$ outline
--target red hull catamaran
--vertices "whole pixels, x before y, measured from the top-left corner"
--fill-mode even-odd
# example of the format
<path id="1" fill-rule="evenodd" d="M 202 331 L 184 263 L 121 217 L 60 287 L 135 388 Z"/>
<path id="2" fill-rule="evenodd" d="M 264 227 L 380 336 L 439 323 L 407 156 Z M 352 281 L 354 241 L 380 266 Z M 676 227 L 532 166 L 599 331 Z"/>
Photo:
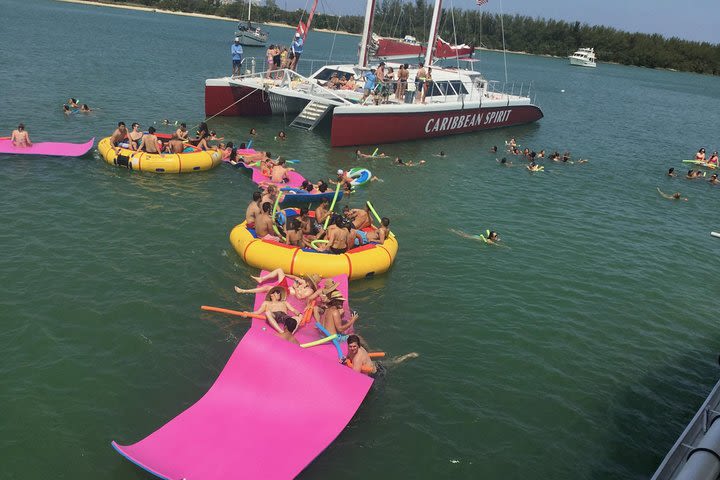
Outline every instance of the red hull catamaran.
<path id="1" fill-rule="evenodd" d="M 380 37 L 373 34 L 370 49 L 372 58 L 383 60 L 418 59 L 424 58 L 427 53 L 427 48 L 418 42 L 411 36 L 407 36 L 403 39 Z M 433 57 L 437 59 L 467 58 L 471 58 L 474 52 L 474 47 L 463 44 L 454 46 L 437 36 Z"/>
<path id="2" fill-rule="evenodd" d="M 206 80 L 205 95 L 206 115 L 249 116 L 280 114 L 298 114 L 290 126 L 313 130 L 327 115 L 331 115 L 330 140 L 333 147 L 387 143 L 444 136 L 531 123 L 543 118 L 543 114 L 539 107 L 533 104 L 529 96 L 529 87 L 514 85 L 510 92 L 495 88 L 496 83 L 487 81 L 478 71 L 433 66 L 432 79 L 417 80 L 418 66 L 411 67 L 407 85 L 409 90 L 418 81 L 418 88 L 427 88 L 424 104 L 419 102 L 419 95 L 410 94 L 398 99 L 392 93 L 378 105 L 363 100 L 363 89 L 329 88 L 329 80 L 334 76 L 360 79 L 369 69 L 368 62 L 373 14 L 376 0 L 368 0 L 358 65 L 326 65 L 308 77 L 289 70 L 275 71 L 270 79 L 263 73 Z M 436 0 L 429 38 L 435 42 L 442 0 Z M 434 50 L 425 53 L 425 65 L 432 65 Z M 396 69 L 400 65 L 389 65 Z"/>

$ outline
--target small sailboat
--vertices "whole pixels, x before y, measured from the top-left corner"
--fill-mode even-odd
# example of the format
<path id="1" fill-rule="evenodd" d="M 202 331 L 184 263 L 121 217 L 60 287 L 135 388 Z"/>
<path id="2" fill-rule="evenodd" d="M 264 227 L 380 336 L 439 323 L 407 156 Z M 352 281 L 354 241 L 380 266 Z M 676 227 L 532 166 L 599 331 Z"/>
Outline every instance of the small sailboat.
<path id="1" fill-rule="evenodd" d="M 240 38 L 240 44 L 246 46 L 265 46 L 269 36 L 268 32 L 261 30 L 259 26 L 254 26 L 251 22 L 251 8 L 253 1 L 249 0 L 248 3 L 248 17 L 247 22 L 240 22 L 238 25 L 238 30 L 235 36 Z"/>

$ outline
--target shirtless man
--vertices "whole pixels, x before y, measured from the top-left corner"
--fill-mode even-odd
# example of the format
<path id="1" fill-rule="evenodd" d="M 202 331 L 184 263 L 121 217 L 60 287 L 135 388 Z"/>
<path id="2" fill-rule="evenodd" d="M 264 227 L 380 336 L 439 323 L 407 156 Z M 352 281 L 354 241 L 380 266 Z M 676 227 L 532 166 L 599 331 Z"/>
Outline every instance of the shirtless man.
<path id="1" fill-rule="evenodd" d="M 366 237 L 368 242 L 373 242 L 383 244 L 386 239 L 390 234 L 389 227 L 390 221 L 388 217 L 383 217 L 381 220 L 381 226 L 374 230 L 366 233 Z"/>
<path id="2" fill-rule="evenodd" d="M 274 205 L 279 194 L 279 191 L 276 185 L 268 185 L 266 189 L 263 193 L 260 201 L 260 205 L 267 202 Z M 281 199 L 282 201 L 282 196 Z"/>
<path id="3" fill-rule="evenodd" d="M 344 191 L 348 193 L 352 192 L 353 188 L 352 181 L 353 180 L 348 173 L 341 169 L 337 170 L 337 181 L 331 181 L 331 183 L 338 184 L 338 183 L 342 184 Z"/>
<path id="4" fill-rule="evenodd" d="M 148 128 L 148 134 L 143 135 L 141 143 L 138 147 L 139 150 L 143 150 L 147 153 L 156 154 L 160 154 L 160 146 L 161 144 L 155 134 L 156 129 L 152 126 Z"/>
<path id="5" fill-rule="evenodd" d="M 255 228 L 255 223 L 257 218 L 261 213 L 260 201 L 262 194 L 258 191 L 253 192 L 252 200 L 248 206 L 246 210 L 246 224 L 248 228 Z"/>
<path id="6" fill-rule="evenodd" d="M 297 217 L 298 222 L 303 235 L 307 236 L 311 236 L 316 234 L 315 227 L 313 220 L 308 215 L 308 209 L 305 207 L 301 207 L 299 213 Z"/>
<path id="7" fill-rule="evenodd" d="M 20 123 L 17 128 L 17 129 L 12 132 L 11 137 L 11 141 L 13 145 L 18 148 L 24 148 L 31 147 L 32 143 L 27 132 L 23 123 Z"/>
<path id="8" fill-rule="evenodd" d="M 323 198 L 319 206 L 315 210 L 315 219 L 316 223 L 320 226 L 324 225 L 325 220 L 330 213 L 329 208 L 329 201 L 327 198 Z"/>
<path id="9" fill-rule="evenodd" d="M 377 372 L 377 368 L 375 364 L 371 359 L 366 350 L 360 345 L 360 341 L 358 335 L 350 335 L 347 340 L 348 348 L 348 358 L 352 363 L 353 370 L 361 373 L 364 366 L 369 370 L 368 374 L 372 375 Z"/>
<path id="10" fill-rule="evenodd" d="M 720 180 L 718 180 L 718 174 L 712 174 L 709 181 L 712 185 L 715 185 L 720 184 Z"/>
<path id="11" fill-rule="evenodd" d="M 173 133 L 171 139 L 168 141 L 167 146 L 168 152 L 171 153 L 178 154 L 183 153 L 184 149 L 184 145 L 181 139 L 177 135 L 176 133 Z"/>
<path id="12" fill-rule="evenodd" d="M 275 183 L 285 183 L 289 181 L 288 172 L 294 169 L 285 167 L 285 159 L 280 158 L 276 165 L 272 169 L 271 177 L 271 181 Z"/>
<path id="13" fill-rule="evenodd" d="M 122 122 L 118 122 L 118 127 L 113 133 L 110 138 L 110 142 L 112 146 L 118 146 L 118 144 L 122 143 L 124 139 L 128 138 L 128 132 L 125 123 L 121 121 Z"/>
<path id="14" fill-rule="evenodd" d="M 279 286 L 274 286 L 266 295 L 265 300 L 260 307 L 254 314 L 265 314 L 268 323 L 279 333 L 283 332 L 278 323 L 285 323 L 285 319 L 291 318 L 297 321 L 298 319 L 288 314 L 288 310 L 297 316 L 301 313 L 290 304 L 286 300 L 286 292 L 284 288 Z"/>
<path id="15" fill-rule="evenodd" d="M 257 238 L 265 238 L 265 237 L 277 240 L 279 239 L 274 236 L 273 226 L 274 222 L 271 216 L 272 206 L 268 201 L 262 204 L 260 215 L 256 216 L 255 225 L 256 234 Z"/>
<path id="16" fill-rule="evenodd" d="M 347 217 L 352 220 L 354 228 L 360 230 L 367 227 L 370 227 L 372 224 L 370 217 L 370 208 L 366 205 L 365 209 L 350 209 L 347 213 Z"/>
<path id="17" fill-rule="evenodd" d="M 137 150 L 143 136 L 143 132 L 139 130 L 140 125 L 136 122 L 131 124 L 131 130 L 128 134 L 128 143 L 131 150 Z"/>
<path id="18" fill-rule="evenodd" d="M 427 73 L 424 67 L 422 61 L 418 65 L 418 69 L 416 73 L 415 81 L 416 89 L 416 100 L 422 100 L 425 82 L 427 75 Z"/>
<path id="19" fill-rule="evenodd" d="M 345 300 L 340 291 L 333 291 L 330 295 L 327 307 L 322 317 L 322 326 L 331 334 L 343 334 L 351 328 L 353 324 L 357 321 L 359 316 L 354 312 L 348 322 L 343 322 L 343 308 Z"/>
<path id="20" fill-rule="evenodd" d="M 328 244 L 328 249 L 331 253 L 336 254 L 345 253 L 349 247 L 349 239 L 350 233 L 345 227 L 345 219 L 342 217 L 337 217 L 335 225 L 338 228 L 328 229 L 327 236 Z"/>
<path id="21" fill-rule="evenodd" d="M 288 220 L 286 232 L 286 239 L 285 243 L 288 245 L 301 247 L 305 246 L 302 225 L 298 218 L 292 218 Z"/>

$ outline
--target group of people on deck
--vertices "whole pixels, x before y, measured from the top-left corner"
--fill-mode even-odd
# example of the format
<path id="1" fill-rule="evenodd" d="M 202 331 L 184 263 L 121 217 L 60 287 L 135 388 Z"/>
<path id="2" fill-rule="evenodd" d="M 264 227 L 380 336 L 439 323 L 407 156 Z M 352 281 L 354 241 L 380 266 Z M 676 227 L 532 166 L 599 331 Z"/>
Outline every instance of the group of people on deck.
<path id="1" fill-rule="evenodd" d="M 363 96 L 360 104 L 365 105 L 367 99 L 372 95 L 374 104 L 388 103 L 392 95 L 397 102 L 412 103 L 426 103 L 426 98 L 433 82 L 431 67 L 425 68 L 423 63 L 419 62 L 414 81 L 409 81 L 410 73 L 409 64 L 401 64 L 396 73 L 392 67 L 386 66 L 385 62 L 380 62 L 377 68 L 369 70 L 364 76 Z"/>
<path id="2" fill-rule="evenodd" d="M 338 289 L 339 285 L 332 279 L 323 280 L 319 275 L 314 274 L 299 276 L 286 274 L 279 268 L 265 275 L 251 278 L 259 285 L 251 289 L 243 289 L 236 286 L 235 291 L 239 293 L 265 293 L 265 300 L 253 314 L 265 316 L 268 323 L 280 337 L 294 344 L 299 344 L 294 335 L 301 326 L 312 323 L 320 324 L 325 331 L 324 335 L 337 335 L 348 344 L 348 355 L 342 362 L 359 372 L 375 375 L 382 366 L 373 362 L 359 336 L 354 334 L 348 335 L 359 318 L 357 312 L 352 311 L 348 317 L 345 310 L 347 300 Z M 288 299 L 289 295 L 305 305 L 304 312 L 296 309 Z M 277 282 L 275 286 L 261 284 L 272 280 Z"/>
<path id="3" fill-rule="evenodd" d="M 195 137 L 189 137 L 189 133 L 185 123 L 180 123 L 178 127 L 172 134 L 169 139 L 161 139 L 156 134 L 156 130 L 152 125 L 144 133 L 137 122 L 131 123 L 131 130 L 128 130 L 125 123 L 120 121 L 110 138 L 111 146 L 154 154 L 166 153 L 175 154 L 183 153 L 188 146 L 193 150 L 206 150 L 219 148 L 208 145 L 212 140 L 220 140 L 214 131 L 210 131 L 206 123 L 202 121 L 198 126 Z"/>
<path id="4" fill-rule="evenodd" d="M 249 229 L 254 229 L 258 238 L 284 242 L 285 244 L 335 254 L 345 253 L 355 247 L 373 243 L 383 244 L 390 234 L 389 228 L 390 222 L 389 218 L 383 216 L 379 226 L 374 226 L 372 221 L 370 207 L 367 203 L 364 209 L 344 207 L 341 214 L 336 214 L 330 211 L 328 198 L 323 198 L 318 206 L 311 213 L 308 208 L 302 207 L 296 215 L 278 219 L 273 217 L 273 206 L 281 200 L 277 197 L 282 194 L 276 185 L 271 184 L 262 192 L 253 192 L 252 200 L 246 210 L 246 224 Z"/>

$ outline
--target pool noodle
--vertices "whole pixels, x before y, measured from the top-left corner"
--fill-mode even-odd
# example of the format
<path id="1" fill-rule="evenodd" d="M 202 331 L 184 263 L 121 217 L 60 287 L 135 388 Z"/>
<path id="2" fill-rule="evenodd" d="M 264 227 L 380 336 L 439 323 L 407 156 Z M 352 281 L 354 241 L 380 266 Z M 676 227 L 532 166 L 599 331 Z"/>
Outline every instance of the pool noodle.
<path id="1" fill-rule="evenodd" d="M 341 361 L 344 357 L 344 355 L 342 349 L 340 345 L 340 341 L 336 338 L 332 340 L 332 342 L 335 347 L 337 351 L 338 357 Z M 323 325 L 316 321 L 315 325 L 321 332 L 327 336 L 331 335 L 329 331 L 322 326 Z"/>
<path id="2" fill-rule="evenodd" d="M 237 311 L 223 308 L 208 306 L 200 306 L 201 310 L 210 311 L 249 318 L 263 319 L 262 320 L 266 319 L 265 315 L 259 314 L 255 314 L 251 312 Z"/>
<path id="3" fill-rule="evenodd" d="M 379 224 L 381 224 L 381 219 L 380 217 L 369 200 L 366 203 L 375 217 Z M 394 233 L 391 231 L 389 231 L 389 236 L 395 237 Z"/>
<path id="4" fill-rule="evenodd" d="M 330 220 L 331 216 L 332 213 L 337 200 L 338 194 L 340 190 L 342 183 L 343 182 L 338 182 L 334 196 L 329 210 L 323 226 L 323 230 L 327 230 L 328 224 Z"/>
<path id="5" fill-rule="evenodd" d="M 332 334 L 334 335 L 331 335 L 315 341 L 306 343 L 299 345 L 303 348 L 308 348 L 322 344 L 332 341 L 337 338 L 337 334 Z"/>

